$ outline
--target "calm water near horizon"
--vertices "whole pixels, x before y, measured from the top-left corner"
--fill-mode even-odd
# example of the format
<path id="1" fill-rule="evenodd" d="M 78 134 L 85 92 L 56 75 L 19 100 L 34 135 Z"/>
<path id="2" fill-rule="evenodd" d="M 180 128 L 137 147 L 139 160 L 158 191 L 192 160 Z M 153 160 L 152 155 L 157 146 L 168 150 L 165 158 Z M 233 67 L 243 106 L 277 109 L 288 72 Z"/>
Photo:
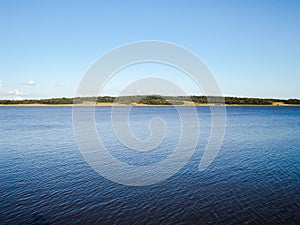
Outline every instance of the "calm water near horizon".
<path id="1" fill-rule="evenodd" d="M 197 107 L 201 127 L 199 143 L 194 154 L 188 163 L 173 177 L 151 186 L 133 187 L 117 184 L 104 178 L 98 174 L 85 162 L 78 149 L 72 127 L 72 107 L 0 107 L 0 224 L 300 224 L 300 107 L 261 107 L 227 107 L 227 126 L 224 141 L 217 157 L 206 171 L 199 173 L 198 166 L 209 136 L 211 115 L 209 107 Z M 153 116 L 163 117 L 170 128 L 162 145 L 157 149 L 142 157 L 131 156 L 129 151 L 117 141 L 110 126 L 110 107 L 97 107 L 95 117 L 98 134 L 114 156 L 122 161 L 138 165 L 151 164 L 164 157 L 172 151 L 179 137 L 179 118 L 173 107 L 133 107 L 130 117 L 133 131 L 138 137 L 143 138 L 149 136 L 148 123 Z"/>

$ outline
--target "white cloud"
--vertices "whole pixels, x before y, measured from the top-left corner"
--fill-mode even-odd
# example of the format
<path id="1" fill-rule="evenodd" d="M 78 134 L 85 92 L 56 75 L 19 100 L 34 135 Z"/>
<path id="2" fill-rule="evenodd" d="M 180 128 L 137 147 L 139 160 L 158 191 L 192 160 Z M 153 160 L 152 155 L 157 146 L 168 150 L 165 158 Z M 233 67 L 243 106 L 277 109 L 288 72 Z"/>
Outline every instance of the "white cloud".
<path id="1" fill-rule="evenodd" d="M 16 89 L 12 91 L 9 91 L 8 93 L 11 97 L 13 99 L 18 100 L 22 100 L 23 98 L 21 97 L 25 94 L 24 93 Z"/>
<path id="2" fill-rule="evenodd" d="M 13 99 L 18 100 L 22 100 L 24 99 L 20 96 L 15 96 L 15 98 Z"/>
<path id="3" fill-rule="evenodd" d="M 35 81 L 31 80 L 27 82 L 23 82 L 23 84 L 30 85 L 35 85 L 36 84 Z"/>
<path id="4" fill-rule="evenodd" d="M 9 94 L 16 96 L 20 96 L 24 95 L 24 93 L 16 89 L 12 91 L 9 91 Z"/>
<path id="5" fill-rule="evenodd" d="M 3 84 L 2 80 L 0 80 L 0 89 L 2 85 Z"/>

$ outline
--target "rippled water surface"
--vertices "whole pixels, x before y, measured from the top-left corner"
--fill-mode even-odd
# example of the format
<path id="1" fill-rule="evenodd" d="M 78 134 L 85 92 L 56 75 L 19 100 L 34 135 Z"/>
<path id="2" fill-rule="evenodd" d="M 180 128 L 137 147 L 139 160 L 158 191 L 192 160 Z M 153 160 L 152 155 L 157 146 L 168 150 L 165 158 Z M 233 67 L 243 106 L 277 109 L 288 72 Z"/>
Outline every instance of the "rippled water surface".
<path id="1" fill-rule="evenodd" d="M 300 107 L 227 107 L 227 128 L 223 144 L 217 157 L 207 170 L 199 172 L 198 165 L 208 140 L 210 129 L 210 111 L 208 107 L 198 107 L 201 128 L 199 143 L 194 154 L 188 163 L 174 176 L 162 182 L 149 186 L 133 187 L 117 184 L 104 178 L 98 174 L 85 162 L 78 149 L 72 127 L 72 107 L 0 107 L 0 224 L 73 224 L 77 223 L 104 224 L 300 224 Z M 162 159 L 172 151 L 178 140 L 179 118 L 173 107 L 134 107 L 130 116 L 132 123 L 132 131 L 141 139 L 149 136 L 148 123 L 152 116 L 159 116 L 164 118 L 169 129 L 166 134 L 166 138 L 157 149 L 149 153 L 147 157 L 129 157 L 130 151 L 120 144 L 114 136 L 110 125 L 110 107 L 97 107 L 95 119 L 98 133 L 115 157 L 129 164 L 146 165 Z"/>

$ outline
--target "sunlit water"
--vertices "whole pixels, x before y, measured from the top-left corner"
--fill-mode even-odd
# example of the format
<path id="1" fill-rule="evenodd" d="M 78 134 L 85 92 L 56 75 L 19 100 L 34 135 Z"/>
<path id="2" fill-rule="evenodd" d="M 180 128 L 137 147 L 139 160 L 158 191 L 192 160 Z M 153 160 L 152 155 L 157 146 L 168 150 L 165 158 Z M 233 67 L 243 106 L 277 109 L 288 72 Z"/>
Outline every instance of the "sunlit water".
<path id="1" fill-rule="evenodd" d="M 199 143 L 192 158 L 176 175 L 162 182 L 149 186 L 133 187 L 117 184 L 104 178 L 98 174 L 85 162 L 78 149 L 72 127 L 72 107 L 0 107 L 0 224 L 73 224 L 77 223 L 104 224 L 260 224 L 300 224 L 300 107 L 227 107 L 227 129 L 223 144 L 217 157 L 207 170 L 199 173 L 198 166 L 209 136 L 210 128 L 210 112 L 208 107 L 198 107 L 201 128 Z M 131 151 L 119 143 L 114 136 L 110 124 L 110 107 L 97 107 L 96 112 L 96 124 L 99 135 L 113 156 L 129 164 L 148 165 L 162 159 L 171 152 L 178 142 L 179 118 L 172 107 L 134 107 L 130 117 L 133 133 L 140 138 L 146 138 L 149 134 L 148 123 L 152 116 L 159 116 L 164 118 L 169 128 L 165 139 L 158 148 L 145 154 L 132 155 Z"/>

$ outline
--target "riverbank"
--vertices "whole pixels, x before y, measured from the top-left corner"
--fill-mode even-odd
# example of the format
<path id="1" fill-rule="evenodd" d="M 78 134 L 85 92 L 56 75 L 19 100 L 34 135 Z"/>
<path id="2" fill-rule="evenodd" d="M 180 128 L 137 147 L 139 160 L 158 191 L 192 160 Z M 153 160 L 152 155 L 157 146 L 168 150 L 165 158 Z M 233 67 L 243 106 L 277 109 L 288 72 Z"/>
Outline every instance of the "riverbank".
<path id="1" fill-rule="evenodd" d="M 256 106 L 273 107 L 300 106 L 300 105 L 292 104 L 279 104 L 265 105 L 235 104 L 224 104 L 220 105 L 214 104 L 197 104 L 190 103 L 192 104 L 172 105 L 157 105 L 141 104 L 133 103 L 135 104 L 131 104 L 109 103 L 98 103 L 96 104 L 0 104 L 0 107 L 69 107 L 86 106 L 105 107 L 110 106 L 108 107 L 117 106 L 127 106 L 148 107 L 155 107 L 160 106 L 158 107 L 175 106 L 196 106 L 209 107 L 218 106 L 235 107 L 239 107 L 243 106 L 247 107 Z"/>

